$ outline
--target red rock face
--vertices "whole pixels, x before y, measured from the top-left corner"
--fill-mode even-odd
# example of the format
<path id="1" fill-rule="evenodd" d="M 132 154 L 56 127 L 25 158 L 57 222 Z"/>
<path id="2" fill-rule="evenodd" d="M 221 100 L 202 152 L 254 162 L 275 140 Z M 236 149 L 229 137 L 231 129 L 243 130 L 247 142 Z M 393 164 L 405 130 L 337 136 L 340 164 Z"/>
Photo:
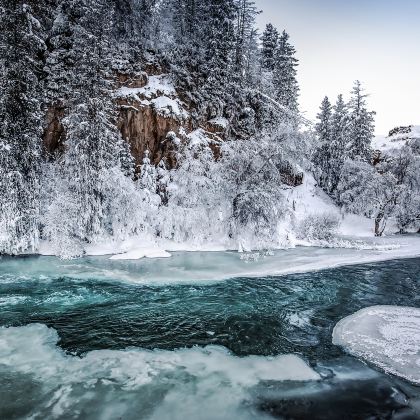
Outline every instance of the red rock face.
<path id="1" fill-rule="evenodd" d="M 149 149 L 151 161 L 157 165 L 163 157 L 170 168 L 176 164 L 175 151 L 171 142 L 167 139 L 168 133 L 172 132 L 181 137 L 180 133 L 181 123 L 175 118 L 161 115 L 151 106 L 139 106 L 131 101 L 126 99 L 118 99 L 119 107 L 120 107 L 118 125 L 123 137 L 130 145 L 131 152 L 136 162 L 136 166 L 141 164 L 146 149 Z M 190 126 L 190 122 L 187 121 L 182 124 L 185 128 L 185 125 Z"/>
<path id="2" fill-rule="evenodd" d="M 168 133 L 174 133 L 181 141 L 185 141 L 188 135 L 193 129 L 193 125 L 187 105 L 179 99 L 178 95 L 171 86 L 166 90 L 165 86 L 143 90 L 140 89 L 153 85 L 156 79 L 152 80 L 156 76 L 161 77 L 157 69 L 150 69 L 150 73 L 143 72 L 136 74 L 118 74 L 116 84 L 117 92 L 125 89 L 123 93 L 116 96 L 115 102 L 118 109 L 118 128 L 121 132 L 123 139 L 128 142 L 137 168 L 142 162 L 145 150 L 149 150 L 151 161 L 157 165 L 163 158 L 168 168 L 173 168 L 176 164 L 176 144 L 168 138 Z M 48 109 L 46 117 L 46 128 L 44 132 L 43 141 L 45 153 L 52 157 L 58 153 L 64 153 L 65 131 L 61 122 L 65 112 L 65 107 L 60 103 Z M 210 140 L 222 141 L 226 131 L 226 127 L 221 126 L 216 122 L 209 121 L 197 128 L 202 128 Z M 212 149 L 217 159 L 219 155 L 219 148 L 212 143 Z M 178 109 L 173 112 L 171 104 Z M 165 107 L 168 102 L 168 108 Z"/>
<path id="3" fill-rule="evenodd" d="M 57 153 L 62 153 L 64 150 L 65 135 L 64 128 L 61 121 L 64 116 L 65 108 L 60 104 L 51 107 L 47 110 L 46 121 L 46 126 L 43 135 L 43 149 L 47 157 L 51 158 Z"/>

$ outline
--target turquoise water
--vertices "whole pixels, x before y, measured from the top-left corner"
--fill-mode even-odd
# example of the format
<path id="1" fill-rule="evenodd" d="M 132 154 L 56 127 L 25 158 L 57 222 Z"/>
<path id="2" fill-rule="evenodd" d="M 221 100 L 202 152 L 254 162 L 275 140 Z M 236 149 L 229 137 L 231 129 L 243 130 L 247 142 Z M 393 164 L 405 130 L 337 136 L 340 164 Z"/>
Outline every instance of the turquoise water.
<path id="1" fill-rule="evenodd" d="M 387 375 L 349 356 L 331 343 L 332 329 L 338 320 L 364 307 L 384 304 L 420 307 L 420 259 L 399 260 L 276 277 L 240 278 L 212 282 L 191 279 L 198 266 L 211 270 L 213 264 L 226 262 L 224 253 L 178 254 L 166 262 L 160 261 L 113 262 L 99 257 L 66 262 L 46 257 L 2 258 L 0 262 L 0 327 L 0 343 L 0 418 L 169 418 L 216 419 L 225 418 L 419 418 L 420 389 L 400 379 Z M 165 270 L 165 281 L 152 282 L 154 272 L 161 281 Z M 188 283 L 181 282 L 183 266 Z M 292 359 L 282 359 L 280 355 L 294 355 Z M 145 281 L 132 281 L 138 275 Z M 176 280 L 171 283 L 171 272 Z"/>

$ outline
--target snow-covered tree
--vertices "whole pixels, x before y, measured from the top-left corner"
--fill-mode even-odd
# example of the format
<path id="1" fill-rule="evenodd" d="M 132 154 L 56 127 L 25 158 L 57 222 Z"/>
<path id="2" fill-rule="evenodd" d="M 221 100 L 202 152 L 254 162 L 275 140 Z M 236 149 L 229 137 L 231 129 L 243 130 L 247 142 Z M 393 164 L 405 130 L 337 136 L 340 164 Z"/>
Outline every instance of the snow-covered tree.
<path id="1" fill-rule="evenodd" d="M 398 227 L 401 233 L 405 232 L 411 229 L 420 230 L 420 155 L 412 145 L 407 145 L 399 149 L 397 149 L 390 152 L 391 155 L 385 163 L 386 167 L 380 169 L 393 173 L 401 186 L 401 195 L 398 201 L 395 215 Z"/>
<path id="2" fill-rule="evenodd" d="M 287 108 L 292 111 L 298 111 L 298 98 L 299 88 L 296 76 L 297 76 L 297 71 L 298 61 L 295 55 L 296 52 L 294 47 L 289 43 L 289 34 L 284 30 L 279 38 L 275 59 L 275 65 L 273 79 L 275 90 L 275 97 L 274 99 Z"/>
<path id="3" fill-rule="evenodd" d="M 246 66 L 245 61 L 248 54 L 247 49 L 248 41 L 254 30 L 256 16 L 260 13 L 257 8 L 254 0 L 235 0 L 232 4 L 236 9 L 237 13 L 236 20 L 236 35 L 235 39 L 236 47 L 236 72 L 238 76 L 242 77 L 245 75 L 243 70 Z"/>
<path id="4" fill-rule="evenodd" d="M 78 59 L 77 72 L 72 79 L 72 87 L 67 116 L 63 120 L 66 134 L 65 153 L 56 163 L 60 169 L 54 171 L 59 173 L 60 181 L 51 204 L 48 209 L 45 233 L 51 239 L 64 240 L 64 244 L 56 244 L 67 258 L 75 251 L 77 257 L 83 249 L 83 244 L 94 241 L 98 238 L 113 234 L 114 217 L 119 218 L 118 214 L 110 212 L 110 200 L 119 201 L 118 193 L 125 194 L 111 186 L 120 184 L 125 178 L 128 189 L 131 181 L 123 173 L 129 164 L 122 159 L 128 159 L 125 145 L 116 127 L 114 109 L 109 78 L 109 26 L 112 21 L 112 15 L 107 15 L 106 1 L 98 0 L 86 9 L 74 31 L 74 52 Z M 57 217 L 53 213 L 59 209 L 65 221 L 65 232 L 58 239 L 55 233 Z"/>
<path id="5" fill-rule="evenodd" d="M 347 158 L 346 141 L 346 134 L 345 136 L 347 120 L 347 107 L 341 94 L 339 94 L 336 103 L 333 108 L 333 113 L 331 119 L 331 145 L 330 149 L 331 153 L 330 158 L 329 185 L 329 194 L 334 194 L 340 179 L 340 175 L 344 162 Z"/>
<path id="6" fill-rule="evenodd" d="M 313 159 L 317 169 L 317 178 L 320 185 L 323 188 L 327 191 L 331 190 L 330 180 L 331 176 L 331 159 L 332 149 L 331 151 L 332 143 L 332 107 L 327 95 L 323 100 L 320 107 L 320 111 L 317 116 L 318 122 L 315 127 L 318 140 L 318 144 Z"/>
<path id="7" fill-rule="evenodd" d="M 348 155 L 350 159 L 360 159 L 366 162 L 370 162 L 372 153 L 371 146 L 371 142 L 374 136 L 374 119 L 375 111 L 367 111 L 367 105 L 366 98 L 368 95 L 364 94 L 360 81 L 356 81 L 353 88 L 351 98 L 348 107 L 348 120 L 346 129 L 346 133 L 348 141 Z"/>
<path id="8" fill-rule="evenodd" d="M 279 36 L 277 29 L 270 23 L 265 26 L 266 27 L 262 35 L 261 40 L 262 47 L 261 52 L 261 66 L 264 71 L 273 71 L 275 67 L 275 59 Z"/>
<path id="9" fill-rule="evenodd" d="M 320 111 L 317 115 L 318 122 L 315 128 L 319 138 L 320 142 L 325 142 L 329 143 L 331 141 L 332 121 L 331 122 L 332 116 L 332 107 L 328 97 L 326 96 L 323 100 L 320 107 Z"/>
<path id="10" fill-rule="evenodd" d="M 160 203 L 160 198 L 158 194 L 158 174 L 159 176 L 158 170 L 151 162 L 149 157 L 150 153 L 147 149 L 144 154 L 142 165 L 140 165 L 140 175 L 138 181 L 138 186 L 142 192 L 143 199 L 148 203 L 158 206 Z"/>
<path id="11" fill-rule="evenodd" d="M 387 220 L 394 212 L 401 189 L 394 175 L 390 173 L 381 174 L 372 166 L 367 162 L 347 160 L 343 166 L 342 175 L 338 188 L 339 199 L 345 210 L 358 214 L 362 214 L 366 216 L 374 219 L 375 236 L 381 236 L 385 228 Z"/>
<path id="12" fill-rule="evenodd" d="M 0 84 L 0 253 L 15 253 L 36 249 L 39 238 L 39 207 L 41 160 L 41 139 L 43 119 L 43 101 L 41 85 L 42 75 L 42 58 L 46 48 L 44 40 L 44 29 L 41 23 L 33 13 L 33 8 L 27 3 L 13 1 L 5 4 L 0 9 L 2 28 L 0 35 L 0 48 L 3 73 Z"/>

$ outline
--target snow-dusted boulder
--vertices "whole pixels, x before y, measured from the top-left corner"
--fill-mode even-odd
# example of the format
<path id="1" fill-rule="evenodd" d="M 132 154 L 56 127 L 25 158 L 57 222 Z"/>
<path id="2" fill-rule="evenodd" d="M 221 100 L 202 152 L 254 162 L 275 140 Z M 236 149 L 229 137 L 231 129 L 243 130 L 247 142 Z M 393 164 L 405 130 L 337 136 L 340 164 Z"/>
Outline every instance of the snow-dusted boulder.
<path id="1" fill-rule="evenodd" d="M 361 310 L 339 321 L 333 330 L 333 343 L 342 347 L 351 354 L 361 358 L 381 368 L 386 372 L 404 378 L 413 383 L 420 384 L 420 309 L 408 307 L 388 306 L 373 306 Z"/>

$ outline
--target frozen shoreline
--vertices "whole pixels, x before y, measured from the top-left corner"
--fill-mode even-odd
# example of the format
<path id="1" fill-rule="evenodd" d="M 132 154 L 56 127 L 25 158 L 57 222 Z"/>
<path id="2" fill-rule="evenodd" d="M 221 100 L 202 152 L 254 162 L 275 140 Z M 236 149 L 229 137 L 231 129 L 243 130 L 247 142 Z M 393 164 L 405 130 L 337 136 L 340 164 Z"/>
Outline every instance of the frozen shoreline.
<path id="1" fill-rule="evenodd" d="M 77 260 L 66 261 L 51 257 L 46 265 L 42 259 L 36 265 L 40 274 L 55 267 L 65 268 L 70 276 L 88 278 L 105 277 L 109 279 L 137 284 L 189 284 L 220 281 L 241 277 L 248 277 L 252 278 L 272 276 L 279 276 L 297 273 L 312 272 L 345 266 L 373 263 L 399 259 L 420 257 L 420 235 L 408 235 L 377 238 L 352 243 L 359 248 L 331 248 L 299 245 L 293 248 L 264 252 L 241 253 L 225 250 L 221 247 L 214 246 L 205 250 L 172 245 L 161 248 L 154 244 L 148 248 L 143 244 L 138 248 L 132 243 L 129 249 L 122 247 L 120 255 L 112 256 L 105 248 L 92 250 L 93 255 Z M 145 257 L 140 260 L 133 257 Z"/>

